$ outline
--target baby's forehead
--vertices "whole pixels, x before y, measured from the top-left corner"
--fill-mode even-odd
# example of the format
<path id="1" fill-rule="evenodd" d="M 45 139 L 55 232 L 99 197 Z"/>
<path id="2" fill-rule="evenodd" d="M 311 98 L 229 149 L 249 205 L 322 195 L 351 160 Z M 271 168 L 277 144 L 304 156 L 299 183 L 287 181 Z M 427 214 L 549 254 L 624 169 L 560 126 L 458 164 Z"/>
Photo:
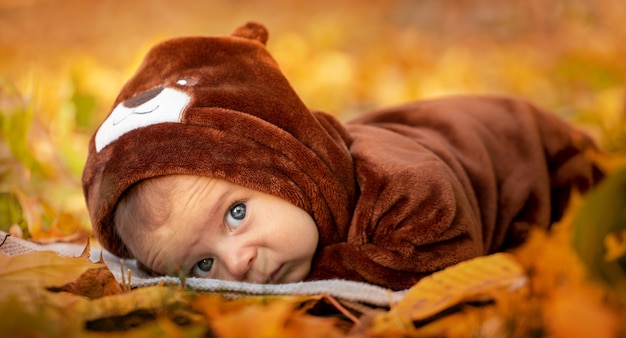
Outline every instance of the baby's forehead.
<path id="1" fill-rule="evenodd" d="M 138 202 L 151 209 L 153 213 L 161 214 L 164 221 L 167 217 L 166 212 L 170 212 L 184 204 L 192 202 L 196 202 L 200 199 L 203 206 L 220 203 L 224 197 L 235 193 L 250 192 L 251 190 L 239 185 L 231 183 L 221 179 L 207 176 L 195 175 L 182 175 L 176 174 L 153 177 L 139 182 L 136 187 L 139 200 Z"/>
<path id="2" fill-rule="evenodd" d="M 151 193 L 161 191 L 174 190 L 179 184 L 183 178 L 181 177 L 184 175 L 165 175 L 161 176 L 157 176 L 141 180 L 136 184 L 142 188 L 142 193 Z"/>
<path id="3" fill-rule="evenodd" d="M 216 179 L 204 176 L 184 175 L 173 174 L 153 177 L 139 181 L 136 185 L 137 192 L 141 196 L 142 200 L 148 199 L 148 202 L 154 202 L 167 203 L 174 202 L 174 196 L 183 194 L 191 184 L 198 184 L 207 185 L 216 180 Z"/>

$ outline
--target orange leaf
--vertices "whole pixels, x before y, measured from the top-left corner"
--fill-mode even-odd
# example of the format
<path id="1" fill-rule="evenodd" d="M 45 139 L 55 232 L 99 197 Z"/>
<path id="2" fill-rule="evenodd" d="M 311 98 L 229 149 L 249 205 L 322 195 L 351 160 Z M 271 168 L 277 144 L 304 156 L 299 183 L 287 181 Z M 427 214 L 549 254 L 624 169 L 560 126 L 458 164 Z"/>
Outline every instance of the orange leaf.
<path id="1" fill-rule="evenodd" d="M 544 312 L 545 321 L 548 331 L 552 337 L 559 338 L 581 338 L 585 337 L 606 338 L 616 337 L 618 330 L 618 319 L 617 314 L 601 303 L 598 296 L 590 288 L 586 289 L 578 288 L 564 288 L 566 289 L 555 290 L 546 304 Z"/>
<path id="2" fill-rule="evenodd" d="M 255 305 L 247 306 L 235 311 L 213 319 L 211 324 L 217 336 L 226 338 L 231 337 L 235 338 L 244 337 L 338 337 L 344 336 L 335 326 L 335 320 L 328 318 L 324 318 L 303 314 L 298 314 L 295 310 L 296 302 L 281 299 L 266 305 Z"/>

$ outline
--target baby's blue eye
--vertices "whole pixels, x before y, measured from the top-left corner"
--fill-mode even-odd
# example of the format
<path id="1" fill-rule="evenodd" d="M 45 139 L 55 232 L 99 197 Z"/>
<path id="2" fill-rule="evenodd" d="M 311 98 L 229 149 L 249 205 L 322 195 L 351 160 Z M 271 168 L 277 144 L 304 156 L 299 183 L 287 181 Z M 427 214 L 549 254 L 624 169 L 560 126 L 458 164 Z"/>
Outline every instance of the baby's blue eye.
<path id="1" fill-rule="evenodd" d="M 242 202 L 238 202 L 231 206 L 228 211 L 226 215 L 224 220 L 229 229 L 233 230 L 237 227 L 242 223 L 246 216 L 246 204 Z"/>
<path id="2" fill-rule="evenodd" d="M 237 220 L 241 220 L 245 218 L 246 212 L 246 205 L 243 203 L 238 203 L 231 207 L 231 208 L 229 212 L 232 217 Z"/>
<path id="3" fill-rule="evenodd" d="M 211 258 L 207 258 L 198 262 L 194 267 L 192 272 L 193 276 L 200 277 L 206 277 L 210 273 L 214 260 Z"/>

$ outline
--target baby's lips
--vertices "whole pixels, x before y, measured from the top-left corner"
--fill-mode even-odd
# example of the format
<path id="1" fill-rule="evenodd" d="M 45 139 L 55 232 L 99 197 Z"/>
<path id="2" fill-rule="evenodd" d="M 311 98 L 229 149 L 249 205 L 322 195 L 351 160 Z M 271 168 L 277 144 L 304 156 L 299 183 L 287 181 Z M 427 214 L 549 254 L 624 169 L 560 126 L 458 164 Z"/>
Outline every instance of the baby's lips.
<path id="1" fill-rule="evenodd" d="M 281 271 L 283 267 L 283 265 L 281 265 L 271 273 L 267 278 L 267 279 L 266 283 L 271 284 L 275 284 L 279 283 L 279 277 L 281 277 Z"/>

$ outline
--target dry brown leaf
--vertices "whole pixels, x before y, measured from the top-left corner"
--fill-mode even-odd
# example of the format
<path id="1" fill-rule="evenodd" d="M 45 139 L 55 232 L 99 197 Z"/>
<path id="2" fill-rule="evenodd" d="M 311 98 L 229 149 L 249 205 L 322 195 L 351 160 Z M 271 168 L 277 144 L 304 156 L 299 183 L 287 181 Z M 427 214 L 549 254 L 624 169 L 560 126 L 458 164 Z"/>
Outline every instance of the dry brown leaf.
<path id="1" fill-rule="evenodd" d="M 93 299 L 109 295 L 113 295 L 122 293 L 122 288 L 106 265 L 100 266 L 102 267 L 90 269 L 83 273 L 80 277 L 73 281 L 60 287 L 48 288 L 48 290 L 56 292 L 67 292 Z M 90 242 L 88 241 L 80 256 L 76 258 L 88 260 L 90 259 Z M 104 264 L 104 262 L 101 255 L 99 263 Z"/>
<path id="2" fill-rule="evenodd" d="M 122 293 L 122 288 L 106 265 L 105 266 L 99 268 L 89 269 L 84 273 L 75 281 L 67 284 L 59 288 L 52 288 L 48 290 L 58 292 L 66 292 L 92 299 L 99 298 L 105 296 L 114 295 Z"/>

